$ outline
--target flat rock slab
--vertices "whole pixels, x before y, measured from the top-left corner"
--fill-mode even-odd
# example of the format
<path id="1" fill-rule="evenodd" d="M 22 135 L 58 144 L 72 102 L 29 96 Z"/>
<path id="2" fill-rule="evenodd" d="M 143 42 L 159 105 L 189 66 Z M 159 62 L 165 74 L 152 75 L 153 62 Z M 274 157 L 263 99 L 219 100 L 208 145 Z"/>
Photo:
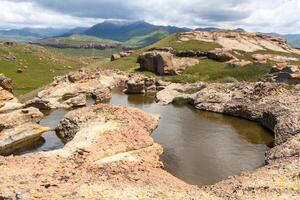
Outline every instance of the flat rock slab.
<path id="1" fill-rule="evenodd" d="M 3 155 L 7 155 L 14 151 L 15 150 L 26 145 L 34 142 L 39 139 L 44 132 L 49 131 L 49 128 L 43 127 L 37 124 L 33 123 L 27 123 L 15 127 L 10 129 L 6 129 L 1 132 L 0 135 L 0 154 Z"/>

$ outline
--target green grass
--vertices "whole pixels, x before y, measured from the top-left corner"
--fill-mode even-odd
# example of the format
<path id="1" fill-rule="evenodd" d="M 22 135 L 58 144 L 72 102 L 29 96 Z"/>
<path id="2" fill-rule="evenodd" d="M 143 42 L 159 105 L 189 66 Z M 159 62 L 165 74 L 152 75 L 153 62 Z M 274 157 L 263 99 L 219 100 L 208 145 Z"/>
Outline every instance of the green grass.
<path id="1" fill-rule="evenodd" d="M 151 33 L 147 35 L 134 37 L 129 40 L 123 43 L 125 44 L 134 46 L 138 46 L 142 47 L 155 43 L 155 42 L 160 40 L 165 37 L 168 36 L 168 33 L 160 31 L 156 31 L 156 32 Z"/>
<path id="2" fill-rule="evenodd" d="M 257 81 L 263 77 L 270 72 L 271 65 L 267 64 L 261 65 L 263 64 L 256 64 L 250 65 L 243 67 L 234 68 L 227 64 L 218 62 L 208 59 L 200 59 L 200 63 L 197 65 L 189 67 L 185 70 L 183 74 L 177 76 L 173 76 L 165 77 L 165 80 L 181 83 L 188 83 L 200 81 L 211 82 L 225 82 L 229 79 L 235 79 L 239 81 Z"/>
<path id="3" fill-rule="evenodd" d="M 32 45 L 18 44 L 19 45 L 9 46 L 0 45 L 0 73 L 2 73 L 13 80 L 14 92 L 17 96 L 19 96 L 37 89 L 48 83 L 52 81 L 53 77 L 59 75 L 67 73 L 68 71 L 77 69 L 86 65 L 78 58 L 64 55 L 60 53 L 41 47 Z M 24 68 L 22 67 L 27 66 L 23 73 L 17 73 L 17 68 Z M 13 59 L 14 56 L 17 59 Z"/>
<path id="4" fill-rule="evenodd" d="M 111 40 L 103 39 L 102 39 L 95 37 L 83 35 L 78 34 L 74 34 L 69 36 L 63 37 L 54 37 L 40 40 L 38 41 L 42 44 L 62 44 L 75 45 L 92 43 L 97 44 L 119 44 L 119 42 Z"/>
<path id="5" fill-rule="evenodd" d="M 183 74 L 176 76 L 169 76 L 163 77 L 163 79 L 174 82 L 186 83 L 191 82 L 203 81 L 212 82 L 222 82 L 230 80 L 247 81 L 257 81 L 263 78 L 271 70 L 272 63 L 262 64 L 254 64 L 243 67 L 235 68 L 227 64 L 203 58 L 198 65 L 193 66 L 186 69 Z M 146 51 L 151 48 L 156 47 L 171 47 L 177 51 L 182 50 L 186 50 L 207 51 L 221 47 L 217 44 L 208 42 L 197 41 L 177 42 L 177 34 L 165 38 L 158 42 L 154 44 L 139 50 L 135 51 L 131 56 L 117 60 L 112 62 L 108 61 L 103 61 L 94 63 L 89 67 L 99 67 L 105 69 L 119 69 L 125 71 L 136 72 L 140 72 L 147 75 L 156 76 L 156 75 L 150 72 L 141 72 L 139 69 L 139 65 L 140 64 L 136 63 L 138 55 Z M 247 54 L 244 58 L 246 57 L 250 57 L 252 56 Z"/>
<path id="6" fill-rule="evenodd" d="M 117 49 L 107 49 L 103 50 L 95 49 L 84 49 L 66 48 L 48 48 L 59 52 L 63 54 L 68 55 L 79 57 L 86 57 L 94 59 L 103 59 L 110 58 L 112 54 L 117 52 L 121 50 Z"/>

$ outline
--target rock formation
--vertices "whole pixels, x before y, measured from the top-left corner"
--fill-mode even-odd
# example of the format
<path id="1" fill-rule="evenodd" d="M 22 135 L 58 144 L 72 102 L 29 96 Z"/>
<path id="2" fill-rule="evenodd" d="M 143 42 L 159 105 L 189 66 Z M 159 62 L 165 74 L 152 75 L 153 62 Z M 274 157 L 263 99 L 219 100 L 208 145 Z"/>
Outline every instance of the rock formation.
<path id="1" fill-rule="evenodd" d="M 178 39 L 179 41 L 200 40 L 198 41 L 212 42 L 216 43 L 220 45 L 224 48 L 232 50 L 238 50 L 246 52 L 253 52 L 261 50 L 269 50 L 290 53 L 295 53 L 300 54 L 299 50 L 291 48 L 288 44 L 287 40 L 282 38 L 263 34 L 257 33 L 252 33 L 235 31 L 225 30 L 219 30 L 215 31 L 209 31 L 211 32 L 203 31 L 195 31 L 183 33 L 179 33 Z"/>
<path id="2" fill-rule="evenodd" d="M 159 75 L 177 75 L 184 71 L 187 67 L 199 64 L 199 60 L 198 59 L 190 58 L 186 58 L 182 59 L 178 58 L 174 58 L 173 54 L 169 52 L 157 51 L 151 51 L 143 53 L 139 56 L 137 61 L 140 65 L 140 69 L 150 71 Z"/>
<path id="3" fill-rule="evenodd" d="M 10 92 L 12 92 L 13 87 L 12 85 L 12 81 L 13 80 L 9 79 L 2 74 L 0 74 L 0 87 Z"/>
<path id="4" fill-rule="evenodd" d="M 284 83 L 293 84 L 299 84 L 300 82 L 300 70 L 298 66 L 293 65 L 289 65 L 286 63 L 280 63 L 273 66 L 270 73 L 271 73 L 272 77 L 271 76 L 271 81 Z"/>
<path id="5" fill-rule="evenodd" d="M 4 87 L 0 87 L 0 154 L 8 154 L 16 149 L 26 145 L 35 141 L 41 137 L 42 133 L 49 130 L 48 128 L 40 126 L 41 125 L 36 124 L 42 119 L 43 115 L 38 109 L 32 107 L 24 108 L 25 106 L 18 101 L 10 91 L 13 87 L 7 87 L 8 85 L 4 84 Z M 11 86 L 11 80 L 10 83 Z"/>
<path id="6" fill-rule="evenodd" d="M 266 63 L 268 61 L 272 61 L 281 63 L 284 62 L 295 61 L 299 61 L 300 59 L 298 58 L 285 56 L 273 54 L 253 54 L 252 57 L 255 62 L 262 63 Z"/>
<path id="7" fill-rule="evenodd" d="M 53 109 L 58 108 L 68 108 L 81 106 L 85 104 L 85 98 L 91 96 L 95 98 L 97 102 L 102 101 L 111 98 L 110 91 L 111 89 L 119 85 L 123 85 L 127 79 L 127 74 L 119 71 L 109 71 L 91 70 L 83 69 L 78 71 L 70 73 L 64 76 L 56 77 L 54 81 L 38 94 L 36 98 L 27 102 L 26 105 Z"/>
<path id="8" fill-rule="evenodd" d="M 155 80 L 155 78 L 146 76 L 141 74 L 140 74 L 133 73 L 128 76 L 128 80 L 125 82 L 125 86 L 124 93 L 127 94 L 137 94 L 154 93 L 163 89 L 168 85 L 171 83 L 159 80 Z"/>
<path id="9" fill-rule="evenodd" d="M 112 53 L 111 60 L 112 61 L 113 61 L 117 60 L 121 58 L 130 56 L 133 52 L 134 51 L 124 51 L 126 52 L 121 52 L 113 54 Z"/>

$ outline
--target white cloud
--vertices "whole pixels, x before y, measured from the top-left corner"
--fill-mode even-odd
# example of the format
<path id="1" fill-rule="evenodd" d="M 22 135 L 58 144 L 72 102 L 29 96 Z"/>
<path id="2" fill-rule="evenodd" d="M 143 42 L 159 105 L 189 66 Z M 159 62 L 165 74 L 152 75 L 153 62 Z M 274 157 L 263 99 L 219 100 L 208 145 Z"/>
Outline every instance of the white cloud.
<path id="1" fill-rule="evenodd" d="M 34 27 L 38 28 L 51 27 L 70 27 L 92 25 L 102 20 L 101 19 L 85 18 L 76 17 L 69 15 L 49 10 L 38 6 L 32 2 L 13 2 L 4 0 L 4 1 L 1 0 L 0 3 L 1 12 L 0 13 L 0 29 L 18 28 L 27 27 Z"/>
<path id="2" fill-rule="evenodd" d="M 253 31 L 291 33 L 300 33 L 300 0 L 202 0 L 148 0 L 144 1 L 132 0 L 43 0 L 22 0 L 0 1 L 0 7 L 2 7 L 0 27 L 43 26 L 55 26 L 57 27 L 90 25 L 104 19 L 116 19 L 145 20 L 152 23 L 194 27 L 213 26 L 217 26 L 221 28 L 243 28 Z"/>

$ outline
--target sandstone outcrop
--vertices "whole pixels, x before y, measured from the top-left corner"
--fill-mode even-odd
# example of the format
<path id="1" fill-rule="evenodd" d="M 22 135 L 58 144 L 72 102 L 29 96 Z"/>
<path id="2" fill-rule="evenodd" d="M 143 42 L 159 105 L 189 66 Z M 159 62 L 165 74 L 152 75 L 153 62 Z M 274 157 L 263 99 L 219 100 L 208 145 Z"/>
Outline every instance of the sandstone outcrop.
<path id="1" fill-rule="evenodd" d="M 38 93 L 37 98 L 34 99 L 27 102 L 26 105 L 49 108 L 53 109 L 58 108 L 66 108 L 77 107 L 76 102 L 73 105 L 71 98 L 79 99 L 83 100 L 79 104 L 79 106 L 84 104 L 84 98 L 86 97 L 93 96 L 98 100 L 97 98 L 106 99 L 110 96 L 109 91 L 113 88 L 124 84 L 127 79 L 127 74 L 119 71 L 108 71 L 94 70 L 82 69 L 75 72 L 71 72 L 64 76 L 56 77 L 54 81 L 45 88 L 45 89 Z M 100 94 L 99 91 L 105 92 L 105 94 Z M 103 97 L 99 96 L 103 95 Z"/>
<path id="2" fill-rule="evenodd" d="M 216 31 L 196 31 L 181 33 L 178 36 L 178 42 L 183 41 L 196 40 L 208 42 L 212 42 L 216 43 L 220 45 L 224 48 L 232 50 L 238 50 L 246 52 L 253 52 L 261 50 L 270 50 L 282 52 L 295 53 L 300 54 L 299 50 L 291 48 L 288 44 L 287 40 L 282 38 L 263 34 L 259 33 L 253 33 L 236 31 L 224 30 L 218 30 Z"/>
<path id="3" fill-rule="evenodd" d="M 252 58 L 255 62 L 262 63 L 266 63 L 268 61 L 272 61 L 280 63 L 294 61 L 299 61 L 299 58 L 293 57 L 284 56 L 280 55 L 272 54 L 254 54 L 253 53 Z"/>
<path id="4" fill-rule="evenodd" d="M 293 65 L 289 65 L 286 63 L 280 63 L 272 67 L 271 72 L 270 72 L 272 76 L 271 79 L 271 81 L 283 83 L 294 84 L 299 84 L 300 82 L 300 70 L 298 66 Z"/>
<path id="5" fill-rule="evenodd" d="M 140 69 L 150 71 L 159 75 L 177 75 L 184 71 L 187 67 L 199 64 L 199 60 L 194 58 L 186 58 L 182 59 L 178 58 L 174 58 L 173 54 L 169 52 L 155 51 L 151 51 L 143 53 L 139 56 L 137 61 L 140 65 Z"/>
<path id="6" fill-rule="evenodd" d="M 117 60 L 121 58 L 130 56 L 133 52 L 134 51 L 124 51 L 126 52 L 121 52 L 113 54 L 112 53 L 111 60 L 112 61 L 113 61 Z"/>
<path id="7" fill-rule="evenodd" d="M 208 52 L 207 57 L 210 59 L 215 60 L 221 62 L 227 62 L 232 60 L 236 60 L 237 58 L 230 53 L 226 49 L 216 48 L 217 49 Z"/>
<path id="8" fill-rule="evenodd" d="M 49 130 L 49 129 L 36 124 L 42 119 L 43 115 L 38 109 L 32 107 L 24 108 L 24 105 L 20 103 L 14 95 L 4 86 L 4 88 L 0 87 L 0 154 L 3 155 L 8 154 L 17 149 L 35 141 L 40 138 L 43 133 Z"/>
<path id="9" fill-rule="evenodd" d="M 12 84 L 12 80 L 10 79 L 9 79 L 2 74 L 0 74 L 0 87 L 7 91 L 12 92 L 13 88 Z"/>
<path id="10" fill-rule="evenodd" d="M 149 136 L 158 124 L 159 117 L 144 113 L 136 109 L 117 106 L 99 104 L 94 106 L 71 111 L 61 122 L 57 131 L 61 137 L 66 138 L 68 142 L 63 149 L 50 152 L 45 152 L 14 157 L 0 157 L 0 181 L 0 197 L 5 198 L 14 198 L 17 194 L 20 199 L 177 199 L 217 199 L 219 198 L 195 186 L 189 185 L 172 176 L 162 169 L 162 164 L 159 157 L 162 153 L 162 148 Z M 74 126 L 69 126 L 70 122 Z"/>

